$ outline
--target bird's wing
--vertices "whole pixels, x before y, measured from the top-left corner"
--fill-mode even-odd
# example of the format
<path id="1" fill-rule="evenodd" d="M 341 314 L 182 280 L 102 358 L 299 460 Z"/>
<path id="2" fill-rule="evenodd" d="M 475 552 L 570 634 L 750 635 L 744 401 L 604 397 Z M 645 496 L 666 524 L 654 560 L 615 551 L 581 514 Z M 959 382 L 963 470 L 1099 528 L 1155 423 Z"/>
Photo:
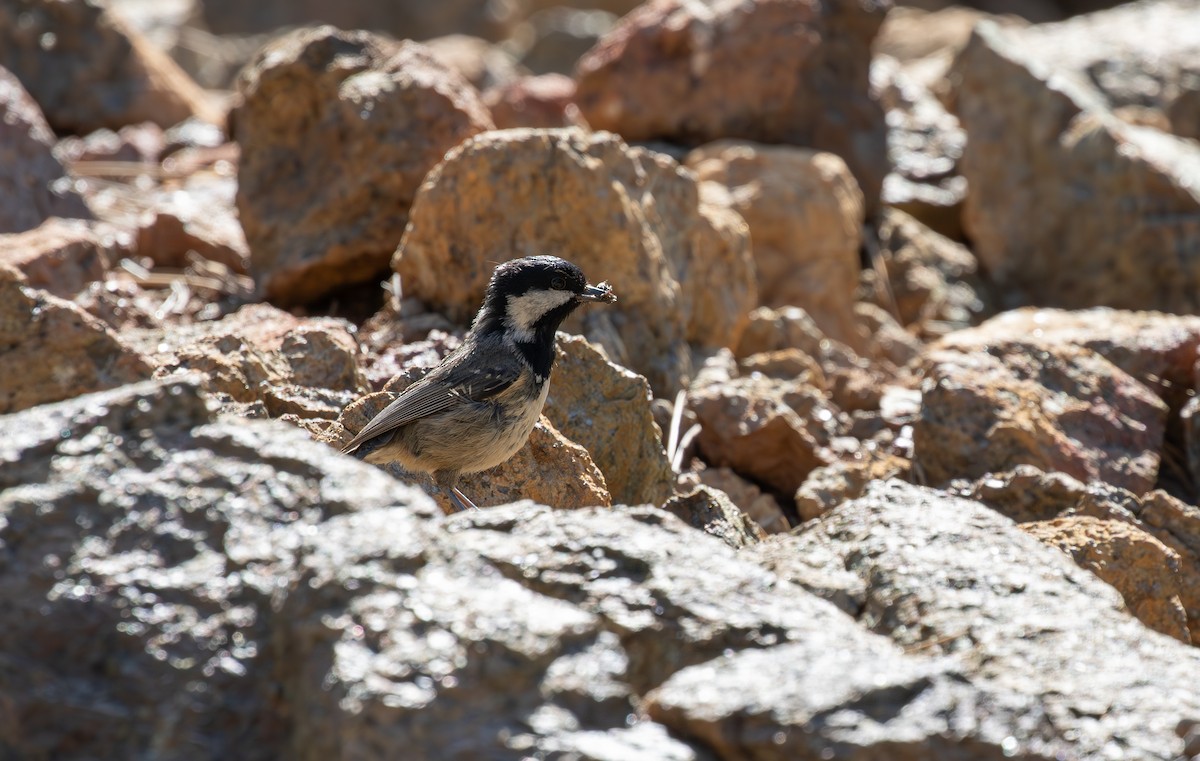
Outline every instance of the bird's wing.
<path id="1" fill-rule="evenodd" d="M 511 386 L 520 376 L 520 366 L 483 362 L 473 366 L 451 365 L 437 368 L 424 378 L 412 385 L 371 420 L 341 451 L 350 452 L 370 439 L 422 418 L 439 413 L 464 402 L 481 402 L 493 397 Z"/>

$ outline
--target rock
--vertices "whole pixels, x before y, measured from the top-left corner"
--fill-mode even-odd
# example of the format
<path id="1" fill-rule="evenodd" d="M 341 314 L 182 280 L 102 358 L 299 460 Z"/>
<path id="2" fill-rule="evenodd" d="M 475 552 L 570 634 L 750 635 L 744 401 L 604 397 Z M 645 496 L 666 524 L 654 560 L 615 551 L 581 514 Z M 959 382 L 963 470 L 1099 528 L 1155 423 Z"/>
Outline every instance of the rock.
<path id="1" fill-rule="evenodd" d="M 866 409 L 878 409 L 883 388 L 890 379 L 869 361 L 859 356 L 848 346 L 826 337 L 805 310 L 795 307 L 788 307 L 778 310 L 762 307 L 751 313 L 749 322 L 736 348 L 736 355 L 744 360 L 757 354 L 796 349 L 818 361 L 824 380 L 818 384 L 823 390 L 828 390 L 830 398 L 837 407 L 848 412 Z"/>
<path id="2" fill-rule="evenodd" d="M 762 377 L 749 376 L 712 384 L 696 384 L 689 393 L 688 404 L 697 416 L 702 427 L 696 442 L 702 458 L 711 465 L 726 466 L 773 489 L 786 494 L 793 493 L 813 469 L 828 463 L 831 457 L 826 450 L 830 442 L 830 430 L 837 414 L 819 391 L 797 384 L 790 384 Z"/>
<path id="3" fill-rule="evenodd" d="M 1179 597 L 1180 557 L 1146 532 L 1124 522 L 1083 516 L 1029 523 L 1022 526 L 1024 530 L 1047 545 L 1061 550 L 1071 556 L 1081 567 L 1093 572 L 1120 592 L 1130 612 L 1147 626 L 1190 645 L 1186 614 Z"/>
<path id="4" fill-rule="evenodd" d="M 526 72 L 506 50 L 483 39 L 463 34 L 449 34 L 426 40 L 423 43 L 430 53 L 445 66 L 457 72 L 478 91 L 482 92 L 490 88 L 506 86 L 522 77 Z"/>
<path id="5" fill-rule="evenodd" d="M 1139 517 L 1143 523 L 1143 528 L 1180 556 L 1180 598 L 1186 611 L 1192 644 L 1200 644 L 1200 508 L 1185 503 L 1160 490 L 1155 490 L 1145 497 Z"/>
<path id="6" fill-rule="evenodd" d="M 196 115 L 216 123 L 224 118 L 205 93 L 173 61 L 102 4 L 81 0 L 31 0 L 0 6 L 0 65 L 10 70 L 37 101 L 51 127 L 58 133 L 86 134 L 101 128 L 117 129 L 142 122 L 151 122 L 165 128 Z"/>
<path id="7" fill-rule="evenodd" d="M 1180 411 L 1180 421 L 1183 431 L 1184 454 L 1187 471 L 1194 483 L 1200 484 L 1200 397 L 1193 396 L 1184 405 Z"/>
<path id="8" fill-rule="evenodd" d="M 895 454 L 866 446 L 854 459 L 840 459 L 811 471 L 795 493 L 796 509 L 802 521 L 811 521 L 833 510 L 842 504 L 861 497 L 872 482 L 897 478 L 907 480 L 911 473 L 911 462 Z"/>
<path id="9" fill-rule="evenodd" d="M 149 378 L 152 369 L 145 359 L 102 323 L 74 304 L 24 284 L 24 277 L 9 266 L 0 266 L 0 380 L 0 415 Z"/>
<path id="10" fill-rule="evenodd" d="M 1141 510 L 1141 504 L 1137 496 L 1123 489 L 1098 481 L 1084 483 L 1064 473 L 1043 471 L 1031 465 L 1019 465 L 1010 470 L 989 474 L 957 490 L 961 495 L 981 503 L 1018 523 L 1047 522 L 1062 518 L 1091 517 L 1103 520 L 1117 520 L 1132 524 L 1138 524 L 1136 516 Z"/>
<path id="11" fill-rule="evenodd" d="M 116 261 L 132 253 L 133 241 L 128 233 L 109 226 L 77 219 L 50 218 L 34 229 L 22 233 L 0 235 L 0 261 L 20 271 L 29 286 L 40 289 L 60 298 L 70 299 L 85 289 L 89 283 L 103 279 L 105 274 Z"/>
<path id="12" fill-rule="evenodd" d="M 710 196 L 739 213 L 749 225 L 758 283 L 760 304 L 773 307 L 794 306 L 805 308 L 826 335 L 853 346 L 859 340 L 853 326 L 852 306 L 858 274 L 864 210 L 862 193 L 842 158 L 832 154 L 787 146 L 770 146 L 740 141 L 724 140 L 699 147 L 688 154 L 685 163 L 701 181 L 717 183 Z"/>
<path id="13" fill-rule="evenodd" d="M 695 528 L 717 537 L 735 550 L 752 545 L 766 538 L 766 533 L 760 526 L 734 504 L 724 492 L 702 485 L 684 493 L 675 495 L 665 502 L 663 510 L 674 515 Z"/>
<path id="14" fill-rule="evenodd" d="M 885 3 L 846 3 L 775 0 L 746 4 L 733 0 L 697 5 L 681 0 L 653 0 L 627 15 L 580 60 L 577 70 L 577 102 L 586 120 L 595 129 L 611 130 L 632 141 L 664 139 L 691 146 L 726 138 L 806 146 L 841 155 L 859 181 L 869 213 L 875 209 L 887 163 L 883 113 L 868 93 L 870 47 L 884 16 Z"/>
<path id="15" fill-rule="evenodd" d="M 524 77 L 493 88 L 484 93 L 484 102 L 490 110 L 498 129 L 522 128 L 552 128 L 574 126 L 580 121 L 578 110 L 574 105 L 575 83 L 570 78 L 560 74 L 545 74 L 538 76 Z"/>
<path id="16" fill-rule="evenodd" d="M 744 513 L 762 528 L 767 534 L 786 533 L 790 528 L 789 522 L 778 502 L 771 494 L 765 493 L 755 484 L 743 478 L 729 467 L 706 467 L 697 474 L 699 482 L 712 489 L 720 490 Z"/>
<path id="17" fill-rule="evenodd" d="M 230 173 L 215 172 L 190 174 L 180 185 L 164 187 L 141 195 L 141 210 L 133 224 L 137 227 L 138 253 L 149 258 L 159 267 L 183 269 L 195 255 L 209 262 L 216 262 L 234 273 L 246 274 L 250 267 L 250 251 L 235 206 L 238 179 Z"/>
<path id="18" fill-rule="evenodd" d="M 401 556 L 422 541 L 421 525 L 436 509 L 425 496 L 352 459 L 335 456 L 286 425 L 257 421 L 220 422 L 192 382 L 174 380 L 136 384 L 0 418 L 0 538 L 6 549 L 4 570 L 0 573 L 1 649 L 16 661 L 2 668 L 6 687 L 4 745 L 13 756 L 134 758 L 148 754 L 178 758 L 233 757 L 260 760 L 297 755 L 286 750 L 292 730 L 282 708 L 310 653 L 305 649 L 281 653 L 274 642 L 294 629 L 272 613 L 272 599 L 284 600 L 310 561 L 299 554 L 307 540 L 333 515 L 386 512 L 387 525 L 365 524 L 352 546 L 377 545 Z"/>
<path id="19" fill-rule="evenodd" d="M 867 336 L 864 349 L 864 353 L 884 368 L 889 370 L 907 365 L 919 355 L 923 347 L 922 342 L 899 324 L 889 311 L 872 303 L 859 302 L 854 304 L 853 313 L 859 327 L 859 331 Z"/>
<path id="20" fill-rule="evenodd" d="M 872 485 L 866 495 L 805 526 L 798 535 L 786 539 L 794 553 L 823 552 L 835 571 L 850 571 L 865 583 L 859 622 L 910 651 L 951 657 L 975 691 L 975 706 L 986 706 L 987 726 L 1006 726 L 1005 756 L 1030 758 L 1102 756 L 1104 747 L 1118 748 L 1125 759 L 1177 758 L 1184 744 L 1174 729 L 1180 720 L 1200 714 L 1200 652 L 1148 629 L 1127 613 L 1119 594 L 1055 550 L 1045 547 L 1001 516 L 975 503 L 894 481 Z"/>
<path id="21" fill-rule="evenodd" d="M 1140 495 L 1152 489 L 1157 478 L 1168 408 L 1151 390 L 1094 351 L 1069 345 L 1057 345 L 1034 336 L 971 352 L 935 345 L 925 354 L 926 377 L 922 389 L 922 413 L 914 428 L 914 463 L 930 484 L 942 484 L 954 478 L 974 478 L 1022 464 L 1065 473 L 1084 481 L 1101 480 Z"/>
<path id="22" fill-rule="evenodd" d="M 886 206 L 909 213 L 938 232 L 958 239 L 962 237 L 961 213 L 968 186 L 959 171 L 958 164 L 966 144 L 966 135 L 957 117 L 950 113 L 929 88 L 892 57 L 877 54 L 871 64 L 871 92 L 886 112 L 888 156 L 892 169 L 883 180 L 881 201 Z M 913 38 L 918 43 L 928 39 L 928 35 L 923 32 Z"/>
<path id="23" fill-rule="evenodd" d="M 1166 1 L 1135 4 L 1066 22 L 1017 30 L 982 21 L 956 64 L 956 108 L 969 138 L 960 167 L 971 189 L 965 204 L 964 227 L 988 276 L 1009 295 L 1008 306 L 1025 303 L 1074 308 L 1097 306 L 1189 313 L 1200 307 L 1194 286 L 1200 267 L 1196 232 L 1190 220 L 1200 213 L 1200 145 L 1153 128 L 1122 123 L 1111 109 L 1155 104 L 1147 93 L 1171 89 L 1162 79 L 1196 58 L 1196 36 L 1190 33 L 1200 16 L 1192 3 Z"/>
<path id="24" fill-rule="evenodd" d="M 941 346 L 965 353 L 981 351 L 985 346 L 1008 346 L 1032 339 L 1052 347 L 1082 347 L 1096 352 L 1142 383 L 1155 390 L 1175 407 L 1183 405 L 1182 393 L 1195 385 L 1194 365 L 1200 357 L 1200 317 L 1149 312 L 1130 312 L 1102 308 L 1073 311 L 1027 308 L 1008 311 L 987 321 L 975 329 L 959 331 L 943 339 Z"/>
<path id="25" fill-rule="evenodd" d="M 570 8 L 567 3 L 557 3 L 553 6 L 531 13 L 526 22 L 527 29 L 517 38 L 528 37 L 527 41 L 521 46 L 519 56 L 521 64 L 536 74 L 555 73 L 565 75 L 572 74 L 579 59 L 598 43 L 603 36 L 611 30 L 621 12 L 616 13 L 597 8 Z"/>
<path id="26" fill-rule="evenodd" d="M 129 338 L 139 344 L 156 367 L 155 377 L 167 377 L 181 373 L 201 372 L 204 390 L 240 404 L 262 402 L 272 418 L 288 413 L 332 420 L 367 384 L 356 364 L 357 344 L 346 322 L 330 318 L 299 318 L 266 304 L 251 304 L 218 321 L 128 333 Z"/>
<path id="27" fill-rule="evenodd" d="M 694 178 L 665 155 L 626 146 L 616 135 L 569 130 L 508 130 L 485 134 L 464 142 L 430 173 L 410 211 L 410 223 L 391 266 L 402 278 L 406 295 L 416 296 L 457 323 L 467 323 L 477 310 L 495 263 L 530 254 L 551 253 L 569 258 L 594 280 L 610 280 L 619 299 L 611 308 L 584 310 L 566 323 L 566 330 L 583 334 L 602 346 L 612 360 L 645 375 L 658 395 L 673 395 L 690 371 L 686 341 L 713 347 L 732 345 L 738 338 L 756 298 L 746 225 L 735 213 L 703 204 Z"/>
<path id="28" fill-rule="evenodd" d="M 608 506 L 613 503 L 603 475 L 586 449 L 565 436 L 543 415 L 532 431 L 528 442 L 509 460 L 487 471 L 462 475 L 457 487 L 481 508 L 529 499 L 561 509 L 573 509 L 591 506 Z M 398 396 L 399 392 L 422 373 L 418 373 L 413 377 L 391 386 L 392 390 L 368 394 L 345 407 L 337 419 L 318 439 L 339 449 Z M 454 509 L 449 494 L 436 485 L 428 475 L 408 472 L 396 461 L 380 466 L 392 476 L 425 489 L 447 511 Z"/>
<path id="29" fill-rule="evenodd" d="M 470 35 L 493 41 L 502 40 L 510 34 L 520 19 L 520 4 L 481 3 L 477 0 L 450 0 L 434 3 L 419 0 L 379 3 L 372 0 L 345 0 L 332 4 L 323 0 L 269 0 L 252 4 L 240 3 L 233 0 L 206 0 L 200 4 L 203 27 L 218 35 L 243 35 L 275 32 L 281 28 L 320 24 L 330 24 L 346 29 L 369 29 L 382 31 L 398 38 L 425 40 L 455 33 Z"/>
<path id="30" fill-rule="evenodd" d="M 878 228 L 879 246 L 875 267 L 864 272 L 865 295 L 877 305 L 894 311 L 901 324 L 928 340 L 978 324 L 993 312 L 993 295 L 979 272 L 978 262 L 967 248 L 932 230 L 910 215 L 896 209 L 884 209 Z"/>
<path id="31" fill-rule="evenodd" d="M 0 64 L 0 190 L 6 201 L 0 205 L 0 234 L 24 232 L 35 228 L 51 217 L 91 219 L 92 215 L 73 188 L 64 168 L 53 153 L 54 136 L 37 105 L 15 77 Z"/>
<path id="32" fill-rule="evenodd" d="M 252 254 L 253 266 L 266 297 L 281 304 L 296 304 L 317 299 L 338 286 L 368 279 L 384 270 L 407 224 L 407 211 L 425 175 L 449 149 L 467 137 L 492 127 L 492 122 L 475 89 L 418 43 L 396 43 L 366 32 L 343 32 L 327 26 L 293 32 L 273 41 L 242 73 L 237 88 L 243 100 L 231 116 L 242 151 L 238 169 L 238 210 Z"/>
<path id="33" fill-rule="evenodd" d="M 655 423 L 650 407 L 650 389 L 645 379 L 609 361 L 584 339 L 560 333 L 557 338 L 557 356 L 544 414 L 566 438 L 586 449 L 603 475 L 607 489 L 616 503 L 662 505 L 673 492 L 674 475 L 661 442 L 661 432 Z"/>

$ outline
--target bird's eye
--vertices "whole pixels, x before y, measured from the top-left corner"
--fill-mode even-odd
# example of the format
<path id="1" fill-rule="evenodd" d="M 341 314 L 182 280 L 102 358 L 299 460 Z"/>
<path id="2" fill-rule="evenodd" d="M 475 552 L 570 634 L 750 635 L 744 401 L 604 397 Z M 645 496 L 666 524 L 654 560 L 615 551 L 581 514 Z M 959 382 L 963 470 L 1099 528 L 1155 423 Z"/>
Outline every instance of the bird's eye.
<path id="1" fill-rule="evenodd" d="M 554 277 L 551 281 L 551 285 L 552 289 L 559 290 L 565 289 L 566 285 L 564 278 L 560 277 Z"/>

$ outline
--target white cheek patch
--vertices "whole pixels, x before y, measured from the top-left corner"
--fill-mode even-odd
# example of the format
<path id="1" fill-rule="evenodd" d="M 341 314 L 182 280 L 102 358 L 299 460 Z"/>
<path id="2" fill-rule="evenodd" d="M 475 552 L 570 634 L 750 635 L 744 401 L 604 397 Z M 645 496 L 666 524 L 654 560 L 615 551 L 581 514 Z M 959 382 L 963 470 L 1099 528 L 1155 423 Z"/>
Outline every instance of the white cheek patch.
<path id="1" fill-rule="evenodd" d="M 532 335 L 533 326 L 549 312 L 565 304 L 576 296 L 573 292 L 566 290 L 533 290 L 522 295 L 507 297 L 507 325 L 516 332 Z"/>

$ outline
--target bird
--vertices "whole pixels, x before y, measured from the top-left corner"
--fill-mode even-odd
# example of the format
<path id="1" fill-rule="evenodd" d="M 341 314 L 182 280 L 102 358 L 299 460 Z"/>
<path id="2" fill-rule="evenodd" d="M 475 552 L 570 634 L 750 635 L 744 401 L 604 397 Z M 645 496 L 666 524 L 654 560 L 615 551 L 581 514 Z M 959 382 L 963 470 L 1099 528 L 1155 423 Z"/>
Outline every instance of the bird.
<path id="1" fill-rule="evenodd" d="M 555 335 L 562 322 L 580 306 L 589 302 L 616 303 L 616 295 L 606 281 L 592 286 L 578 266 L 557 256 L 541 255 L 512 259 L 495 267 L 482 303 L 461 345 L 369 421 L 341 450 L 373 465 L 396 462 L 410 472 L 431 474 L 435 483 L 448 493 L 456 511 L 478 508 L 456 487 L 461 474 L 488 470 L 511 458 L 526 442 L 547 400 L 551 370 L 555 355 Z"/>

